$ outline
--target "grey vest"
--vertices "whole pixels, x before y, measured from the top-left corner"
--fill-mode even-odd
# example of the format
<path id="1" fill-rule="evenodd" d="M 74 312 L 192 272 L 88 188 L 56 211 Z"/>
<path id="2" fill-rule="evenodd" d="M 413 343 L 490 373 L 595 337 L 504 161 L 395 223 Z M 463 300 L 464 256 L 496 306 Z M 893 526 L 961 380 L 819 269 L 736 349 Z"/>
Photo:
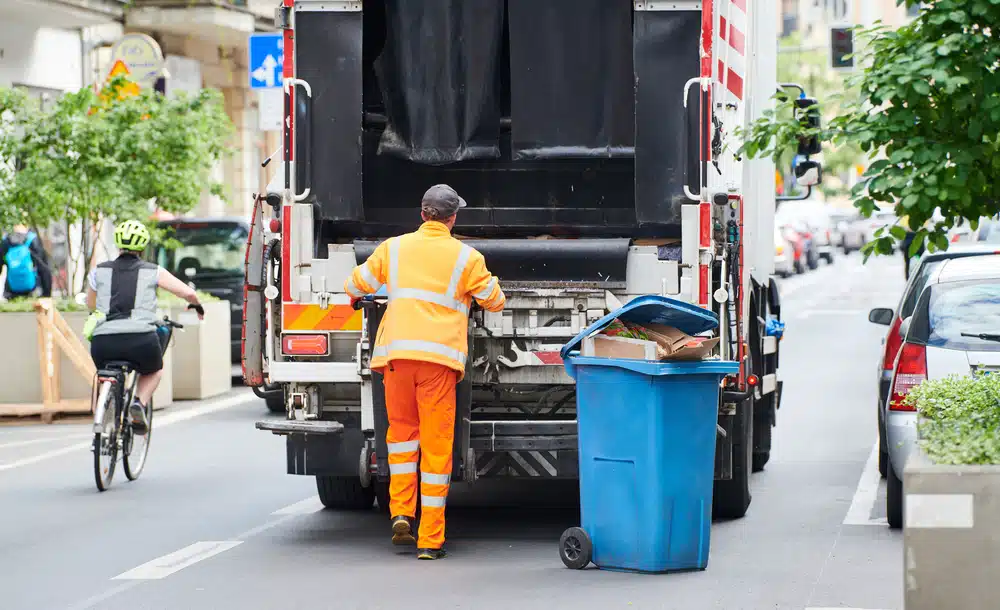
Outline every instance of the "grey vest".
<path id="1" fill-rule="evenodd" d="M 94 336 L 105 335 L 155 332 L 155 327 L 151 324 L 157 321 L 157 290 L 159 266 L 132 256 L 119 256 L 116 260 L 102 263 L 95 269 L 96 295 L 96 307 L 107 317 L 94 329 Z"/>

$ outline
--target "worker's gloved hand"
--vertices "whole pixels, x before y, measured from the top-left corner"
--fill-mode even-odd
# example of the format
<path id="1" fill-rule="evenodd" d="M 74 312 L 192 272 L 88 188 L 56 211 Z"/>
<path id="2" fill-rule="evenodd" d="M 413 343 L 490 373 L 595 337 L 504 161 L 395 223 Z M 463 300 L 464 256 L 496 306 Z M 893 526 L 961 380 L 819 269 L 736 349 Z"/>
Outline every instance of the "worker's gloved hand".
<path id="1" fill-rule="evenodd" d="M 350 299 L 350 303 L 351 307 L 355 310 L 359 310 L 361 308 L 361 304 L 362 298 L 355 297 L 351 296 Z"/>

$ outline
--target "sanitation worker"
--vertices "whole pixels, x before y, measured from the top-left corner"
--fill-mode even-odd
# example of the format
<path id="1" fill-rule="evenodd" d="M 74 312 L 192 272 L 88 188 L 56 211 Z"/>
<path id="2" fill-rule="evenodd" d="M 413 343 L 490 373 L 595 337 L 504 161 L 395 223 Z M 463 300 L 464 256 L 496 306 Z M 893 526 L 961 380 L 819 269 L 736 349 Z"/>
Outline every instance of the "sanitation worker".
<path id="1" fill-rule="evenodd" d="M 463 378 L 468 355 L 467 337 L 469 308 L 473 299 L 487 311 L 501 312 L 506 301 L 497 279 L 487 269 L 483 255 L 450 235 L 459 209 L 467 205 L 451 186 L 440 184 L 427 189 L 420 204 L 423 223 L 417 231 L 389 239 L 380 244 L 365 263 L 355 268 L 344 285 L 353 302 L 386 286 L 388 306 L 377 333 L 370 368 L 383 373 L 389 424 L 386 436 L 390 474 L 390 508 L 393 544 L 417 544 L 419 559 L 438 559 L 445 556 L 445 507 L 451 476 L 456 404 L 456 384 Z M 416 540 L 413 533 L 419 483 L 421 516 Z"/>

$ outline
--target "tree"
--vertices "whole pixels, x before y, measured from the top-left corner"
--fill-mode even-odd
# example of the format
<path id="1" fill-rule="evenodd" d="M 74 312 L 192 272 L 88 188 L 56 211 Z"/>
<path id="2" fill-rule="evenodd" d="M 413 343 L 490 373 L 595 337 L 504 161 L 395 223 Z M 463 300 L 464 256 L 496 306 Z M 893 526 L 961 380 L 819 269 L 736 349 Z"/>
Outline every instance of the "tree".
<path id="1" fill-rule="evenodd" d="M 0 161 L 7 160 L 7 174 L 0 173 L 0 219 L 6 227 L 18 221 L 40 229 L 56 223 L 82 224 L 84 241 L 75 251 L 89 263 L 95 252 L 86 238 L 89 228 L 107 219 L 149 219 L 151 203 L 174 214 L 190 211 L 206 190 L 221 194 L 221 186 L 211 181 L 211 170 L 222 156 L 232 129 L 219 92 L 205 89 L 195 96 L 165 97 L 154 92 L 125 95 L 126 80 L 117 77 L 98 92 L 86 88 L 63 96 L 46 112 L 16 90 L 0 89 Z"/>
<path id="2" fill-rule="evenodd" d="M 873 162 L 853 192 L 854 202 L 864 216 L 869 216 L 881 205 L 891 206 L 901 220 L 867 246 L 866 253 L 890 253 L 894 242 L 904 239 L 908 226 L 917 232 L 909 252 L 914 253 L 926 243 L 931 251 L 948 247 L 947 231 L 966 219 L 975 227 L 981 217 L 997 214 L 1000 200 L 1000 153 L 1000 78 L 997 71 L 1000 58 L 1000 2 L 996 0 L 925 0 L 916 20 L 894 31 L 880 25 L 859 31 L 866 42 L 860 70 L 848 82 L 860 94 L 823 128 L 808 130 L 788 114 L 793 101 L 779 96 L 777 108 L 749 126 L 742 151 L 751 157 L 780 155 L 804 135 L 819 135 L 825 142 L 857 144 Z M 919 3 L 914 0 L 896 0 L 911 7 Z"/>

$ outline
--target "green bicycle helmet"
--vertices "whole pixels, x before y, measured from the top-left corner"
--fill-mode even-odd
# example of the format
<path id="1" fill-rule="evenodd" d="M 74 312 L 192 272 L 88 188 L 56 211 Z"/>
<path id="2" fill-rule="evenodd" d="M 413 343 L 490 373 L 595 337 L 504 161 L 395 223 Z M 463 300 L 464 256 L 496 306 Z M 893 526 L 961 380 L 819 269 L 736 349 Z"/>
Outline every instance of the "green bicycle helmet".
<path id="1" fill-rule="evenodd" d="M 151 239 L 150 233 L 144 224 L 135 220 L 128 220 L 116 226 L 114 234 L 115 245 L 120 250 L 125 250 L 135 252 L 140 252 L 144 251 Z"/>

